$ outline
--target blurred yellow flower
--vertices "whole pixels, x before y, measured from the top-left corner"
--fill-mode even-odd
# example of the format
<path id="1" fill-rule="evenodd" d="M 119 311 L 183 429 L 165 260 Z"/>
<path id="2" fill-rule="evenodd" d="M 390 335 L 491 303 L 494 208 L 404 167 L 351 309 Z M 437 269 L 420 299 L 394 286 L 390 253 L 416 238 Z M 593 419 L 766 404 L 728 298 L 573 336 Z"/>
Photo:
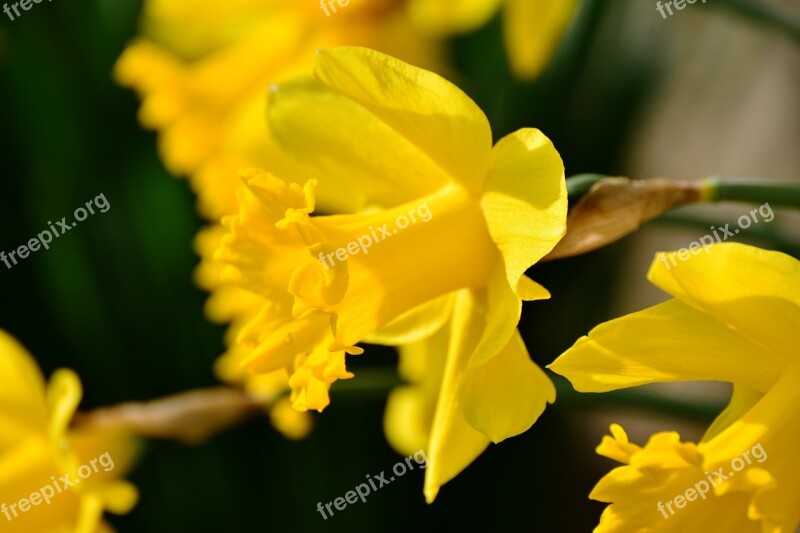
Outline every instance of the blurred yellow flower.
<path id="1" fill-rule="evenodd" d="M 121 479 L 130 468 L 136 454 L 135 440 L 128 434 L 116 431 L 90 430 L 70 430 L 69 426 L 82 394 L 80 382 L 72 371 L 57 370 L 47 386 L 34 360 L 13 338 L 0 330 L 0 524 L 7 524 L 0 529 L 34 533 L 61 532 L 90 533 L 110 530 L 102 520 L 102 513 L 106 510 L 116 514 L 125 514 L 136 504 L 137 489 Z"/>
<path id="2" fill-rule="evenodd" d="M 139 113 L 142 124 L 159 132 L 159 148 L 168 170 L 179 175 L 188 175 L 198 198 L 200 211 L 213 221 L 236 211 L 237 172 L 242 168 L 258 166 L 278 171 L 281 164 L 293 165 L 283 159 L 272 143 L 264 120 L 268 85 L 310 72 L 317 48 L 349 44 L 373 47 L 425 66 L 441 65 L 442 50 L 436 42 L 413 30 L 399 2 L 392 0 L 352 0 L 333 17 L 326 17 L 318 2 L 305 2 L 294 0 L 147 0 L 144 4 L 141 26 L 143 34 L 127 47 L 117 62 L 115 75 L 118 82 L 137 91 L 143 100 Z M 323 205 L 339 212 L 357 209 L 347 191 L 325 184 L 321 184 Z"/>
<path id="3" fill-rule="evenodd" d="M 374 206 L 360 214 L 311 217 L 315 207 L 315 179 L 301 187 L 255 169 L 243 172 L 239 214 L 223 220 L 229 234 L 224 237 L 217 257 L 227 264 L 223 278 L 265 298 L 270 304 L 237 337 L 253 351 L 243 362 L 253 372 L 272 372 L 284 368 L 289 374 L 295 408 L 322 410 L 329 402 L 328 389 L 335 380 L 353 376 L 345 369 L 345 355 L 363 352 L 356 344 L 366 339 L 387 344 L 404 344 L 419 341 L 449 322 L 445 358 L 428 453 L 432 462 L 426 472 L 426 496 L 432 501 L 441 485 L 461 471 L 489 444 L 526 431 L 556 394 L 550 380 L 530 359 L 516 329 L 523 300 L 548 298 L 547 291 L 524 275 L 525 270 L 551 250 L 565 232 L 567 202 L 563 163 L 549 140 L 538 130 L 522 129 L 493 144 L 486 116 L 462 91 L 439 76 L 369 49 L 347 47 L 320 51 L 314 71 L 317 80 L 299 80 L 276 87 L 268 107 L 270 127 L 281 146 L 331 182 L 355 184 Z"/>
<path id="4" fill-rule="evenodd" d="M 503 21 L 505 42 L 511 69 L 516 76 L 523 79 L 532 79 L 539 75 L 548 64 L 561 39 L 573 20 L 579 4 L 578 0 L 409 0 L 408 10 L 414 25 L 436 35 L 446 35 L 470 31 L 484 24 L 503 6 Z"/>
<path id="5" fill-rule="evenodd" d="M 800 338 L 800 261 L 789 256 L 744 245 L 723 243 L 712 246 L 682 262 L 675 252 L 658 255 L 648 274 L 651 281 L 676 298 L 651 308 L 599 325 L 548 367 L 567 377 L 580 392 L 602 392 L 656 382 L 710 380 L 734 383 L 732 399 L 698 444 L 682 443 L 675 432 L 654 435 L 644 449 L 629 443 L 622 428 L 613 427 L 614 439 L 607 438 L 597 451 L 627 465 L 612 471 L 597 484 L 590 497 L 609 503 L 596 531 L 681 531 L 794 532 L 800 521 L 800 463 L 794 453 L 800 436 L 800 360 L 796 357 Z M 715 484 L 705 498 L 689 500 L 687 490 L 710 475 Z M 761 450 L 765 461 L 748 460 L 747 469 L 737 468 L 752 450 Z"/>

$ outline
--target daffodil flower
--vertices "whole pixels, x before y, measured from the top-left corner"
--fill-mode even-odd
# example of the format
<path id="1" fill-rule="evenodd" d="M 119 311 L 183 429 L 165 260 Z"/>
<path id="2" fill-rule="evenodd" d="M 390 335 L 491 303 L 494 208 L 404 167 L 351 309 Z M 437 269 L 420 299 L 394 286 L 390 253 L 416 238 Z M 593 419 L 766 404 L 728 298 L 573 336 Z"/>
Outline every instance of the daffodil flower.
<path id="1" fill-rule="evenodd" d="M 552 249 L 565 232 L 567 202 L 563 163 L 550 141 L 538 130 L 522 129 L 493 144 L 486 116 L 463 92 L 439 76 L 369 49 L 347 47 L 320 51 L 314 71 L 317 80 L 301 80 L 276 87 L 268 107 L 270 126 L 283 148 L 316 169 L 315 175 L 336 181 L 361 183 L 375 206 L 361 214 L 315 216 L 314 179 L 301 186 L 256 169 L 243 172 L 239 214 L 223 220 L 228 231 L 216 256 L 227 265 L 223 278 L 265 298 L 270 304 L 238 337 L 253 348 L 244 365 L 254 372 L 288 371 L 296 408 L 321 410 L 329 403 L 328 390 L 333 381 L 352 376 L 345 368 L 345 355 L 363 352 L 357 344 L 366 339 L 404 344 L 422 340 L 447 323 L 450 337 L 433 425 L 425 494 L 432 500 L 440 486 L 466 467 L 489 444 L 526 431 L 556 395 L 552 383 L 530 359 L 516 329 L 522 301 L 547 298 L 550 294 L 523 273 Z M 377 227 L 388 233 L 357 254 L 353 245 L 366 235 L 374 235 Z M 424 204 L 432 215 L 424 222 L 411 223 L 406 219 Z M 343 260 L 339 255 L 342 250 L 352 250 Z"/>
<path id="2" fill-rule="evenodd" d="M 120 479 L 129 469 L 137 452 L 134 441 L 128 433 L 96 429 L 72 430 L 68 428 L 82 395 L 80 382 L 73 372 L 66 370 L 57 371 L 47 386 L 34 360 L 14 339 L 0 331 L 0 451 L 0 525 L 0 529 L 34 533 L 57 531 L 88 533 L 111 530 L 102 520 L 104 510 L 117 514 L 127 513 L 137 501 L 137 490 L 130 484 Z M 99 457 L 104 468 L 97 467 Z"/>
<path id="3" fill-rule="evenodd" d="M 433 33 L 446 35 L 470 31 L 486 23 L 502 6 L 505 43 L 512 71 L 518 78 L 531 79 L 539 75 L 549 62 L 565 32 L 574 18 L 578 5 L 578 0 L 409 0 L 408 11 L 416 26 Z"/>
<path id="4" fill-rule="evenodd" d="M 630 443 L 619 426 L 612 427 L 614 438 L 606 437 L 597 451 L 626 465 L 607 473 L 589 497 L 609 504 L 596 531 L 711 531 L 794 532 L 800 521 L 800 464 L 794 453 L 800 434 L 800 361 L 797 357 L 800 329 L 800 261 L 789 256 L 744 245 L 723 243 L 709 247 L 692 256 L 675 252 L 658 255 L 650 268 L 649 279 L 675 299 L 598 326 L 548 367 L 568 378 L 579 392 L 602 392 L 657 382 L 682 381 L 721 381 L 734 383 L 730 404 L 709 428 L 699 443 L 682 443 L 676 433 L 655 434 L 643 448 Z M 706 495 L 687 504 L 687 490 L 710 478 L 714 483 Z M 761 450 L 765 460 L 752 460 L 752 450 Z"/>

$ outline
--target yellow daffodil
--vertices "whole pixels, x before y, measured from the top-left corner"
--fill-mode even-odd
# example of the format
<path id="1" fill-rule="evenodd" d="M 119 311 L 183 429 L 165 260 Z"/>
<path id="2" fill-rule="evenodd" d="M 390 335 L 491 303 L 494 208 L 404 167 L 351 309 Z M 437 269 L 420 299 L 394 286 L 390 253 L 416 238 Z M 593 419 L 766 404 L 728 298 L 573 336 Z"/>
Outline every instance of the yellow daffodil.
<path id="1" fill-rule="evenodd" d="M 123 515 L 133 507 L 137 499 L 136 488 L 120 479 L 129 470 L 136 452 L 135 441 L 126 433 L 96 429 L 72 430 L 68 427 L 82 395 L 79 379 L 72 371 L 62 370 L 55 373 L 47 387 L 35 362 L 22 346 L 4 332 L 0 332 L 0 530 L 37 533 L 56 532 L 90 533 L 110 530 L 102 520 L 104 510 Z"/>
<path id="2" fill-rule="evenodd" d="M 265 298 L 269 305 L 237 337 L 252 351 L 243 364 L 258 373 L 284 369 L 289 373 L 293 404 L 299 409 L 322 409 L 329 403 L 328 390 L 334 380 L 351 377 L 345 366 L 345 354 L 359 354 L 361 340 L 398 344 L 417 343 L 448 324 L 446 350 L 439 353 L 442 370 L 428 454 L 432 461 L 426 472 L 426 494 L 431 501 L 441 485 L 461 471 L 489 444 L 526 431 L 556 394 L 550 380 L 530 359 L 516 329 L 523 300 L 548 298 L 547 291 L 524 275 L 525 270 L 551 250 L 565 232 L 567 202 L 563 163 L 549 140 L 538 130 L 522 129 L 493 144 L 486 116 L 463 92 L 439 76 L 369 49 L 347 47 L 320 51 L 314 71 L 316 80 L 299 80 L 276 87 L 268 105 L 270 126 L 283 148 L 316 170 L 308 176 L 356 185 L 374 206 L 360 214 L 315 216 L 315 179 L 301 187 L 255 169 L 243 172 L 239 214 L 223 220 L 229 234 L 224 237 L 217 257 L 227 264 L 223 278 Z"/>
<path id="3" fill-rule="evenodd" d="M 516 76 L 523 79 L 534 79 L 545 68 L 574 17 L 578 6 L 578 0 L 409 0 L 409 13 L 416 26 L 436 34 L 445 35 L 470 31 L 484 24 L 504 5 L 503 20 L 505 42 L 511 68 Z"/>
<path id="4" fill-rule="evenodd" d="M 649 279 L 675 298 L 656 306 L 596 327 L 549 367 L 568 378 L 579 392 L 602 392 L 654 382 L 708 380 L 731 382 L 734 386 L 730 403 L 698 443 L 682 443 L 676 433 L 656 433 L 643 448 L 630 443 L 621 427 L 612 426 L 613 438 L 606 437 L 597 452 L 625 464 L 606 475 L 593 490 L 591 498 L 609 503 L 596 531 L 669 531 L 694 532 L 719 531 L 793 533 L 800 522 L 800 463 L 794 453 L 800 434 L 800 361 L 796 355 L 800 339 L 800 261 L 787 255 L 738 244 L 723 243 L 689 252 L 659 254 L 650 269 Z"/>

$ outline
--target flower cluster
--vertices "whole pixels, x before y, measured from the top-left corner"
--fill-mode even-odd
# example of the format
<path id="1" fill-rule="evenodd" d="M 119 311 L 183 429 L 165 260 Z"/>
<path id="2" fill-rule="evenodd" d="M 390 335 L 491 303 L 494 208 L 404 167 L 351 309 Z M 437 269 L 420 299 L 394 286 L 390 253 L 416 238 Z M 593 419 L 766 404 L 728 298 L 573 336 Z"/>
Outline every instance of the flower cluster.
<path id="1" fill-rule="evenodd" d="M 141 94 L 140 122 L 158 131 L 161 154 L 171 172 L 188 176 L 209 225 L 195 240 L 201 260 L 195 279 L 212 294 L 205 309 L 212 320 L 229 323 L 227 351 L 217 363 L 217 374 L 272 408 L 273 424 L 290 438 L 301 438 L 310 431 L 309 411 L 322 411 L 331 403 L 330 388 L 339 380 L 355 378 L 347 364 L 370 349 L 364 343 L 398 347 L 403 384 L 389 394 L 384 429 L 394 448 L 405 454 L 427 449 L 424 492 L 429 502 L 490 445 L 527 431 L 556 396 L 549 376 L 532 361 L 517 329 L 523 301 L 549 299 L 550 293 L 525 273 L 552 250 L 566 233 L 568 200 L 563 161 L 550 140 L 537 129 L 523 128 L 494 141 L 488 118 L 464 92 L 435 72 L 447 73 L 441 38 L 480 27 L 501 10 L 510 67 L 517 76 L 530 79 L 542 72 L 577 11 L 578 0 L 353 0 L 333 18 L 322 14 L 315 3 L 278 0 L 211 1 L 151 0 L 145 3 L 143 35 L 128 47 L 117 64 L 116 78 Z M 793 436 L 800 428 L 794 409 L 800 402 L 800 366 L 796 356 L 800 318 L 800 262 L 786 255 L 723 242 L 677 263 L 674 252 L 656 256 L 648 277 L 674 299 L 597 327 L 549 366 L 583 392 L 603 392 L 657 382 L 714 380 L 734 383 L 731 402 L 698 443 L 684 442 L 676 432 L 657 433 L 643 447 L 632 443 L 617 424 L 596 451 L 622 464 L 600 480 L 590 497 L 608 504 L 596 531 L 793 531 L 800 520 L 800 464 L 792 457 Z M 52 404 L 48 416 L 39 397 L 31 399 L 39 424 L 17 438 L 62 439 L 75 402 L 75 379 L 64 373 L 53 380 L 67 407 Z M 661 502 L 681 502 L 692 486 L 758 446 L 771 457 L 712 487 L 690 507 L 663 520 Z M 133 502 L 126 484 L 79 508 L 126 510 Z M 426 207 L 426 222 L 388 231 L 421 206 Z M 51 464 L 68 464 L 41 452 Z"/>

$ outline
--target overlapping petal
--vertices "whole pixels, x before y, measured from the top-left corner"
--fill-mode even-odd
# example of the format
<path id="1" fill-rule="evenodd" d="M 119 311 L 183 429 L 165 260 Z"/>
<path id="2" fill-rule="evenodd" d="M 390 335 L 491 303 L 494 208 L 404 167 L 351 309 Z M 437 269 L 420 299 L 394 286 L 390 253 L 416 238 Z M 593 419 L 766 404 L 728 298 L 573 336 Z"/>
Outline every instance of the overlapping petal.
<path id="1" fill-rule="evenodd" d="M 577 390 L 584 392 L 602 392 L 657 382 L 702 380 L 717 380 L 742 383 L 764 392 L 773 384 L 780 370 L 780 361 L 775 355 L 743 336 L 738 334 L 713 317 L 690 307 L 682 302 L 672 300 L 650 308 L 600 325 L 576 342 L 574 346 L 547 367 L 569 378 Z"/>
<path id="2" fill-rule="evenodd" d="M 378 120 L 383 122 L 423 153 L 447 174 L 450 180 L 460 183 L 470 191 L 481 192 L 491 160 L 492 148 L 491 130 L 486 116 L 470 98 L 454 85 L 435 73 L 418 68 L 373 50 L 342 48 L 321 50 L 313 73 L 321 82 L 363 106 Z M 412 171 L 419 172 L 436 186 L 438 176 L 422 168 L 411 167 Z"/>
<path id="3" fill-rule="evenodd" d="M 684 261 L 676 252 L 661 255 L 653 263 L 648 276 L 653 283 L 677 298 L 713 316 L 737 331 L 794 364 L 800 364 L 800 360 L 795 356 L 800 340 L 800 262 L 787 255 L 736 243 L 722 243 L 706 249 Z"/>

